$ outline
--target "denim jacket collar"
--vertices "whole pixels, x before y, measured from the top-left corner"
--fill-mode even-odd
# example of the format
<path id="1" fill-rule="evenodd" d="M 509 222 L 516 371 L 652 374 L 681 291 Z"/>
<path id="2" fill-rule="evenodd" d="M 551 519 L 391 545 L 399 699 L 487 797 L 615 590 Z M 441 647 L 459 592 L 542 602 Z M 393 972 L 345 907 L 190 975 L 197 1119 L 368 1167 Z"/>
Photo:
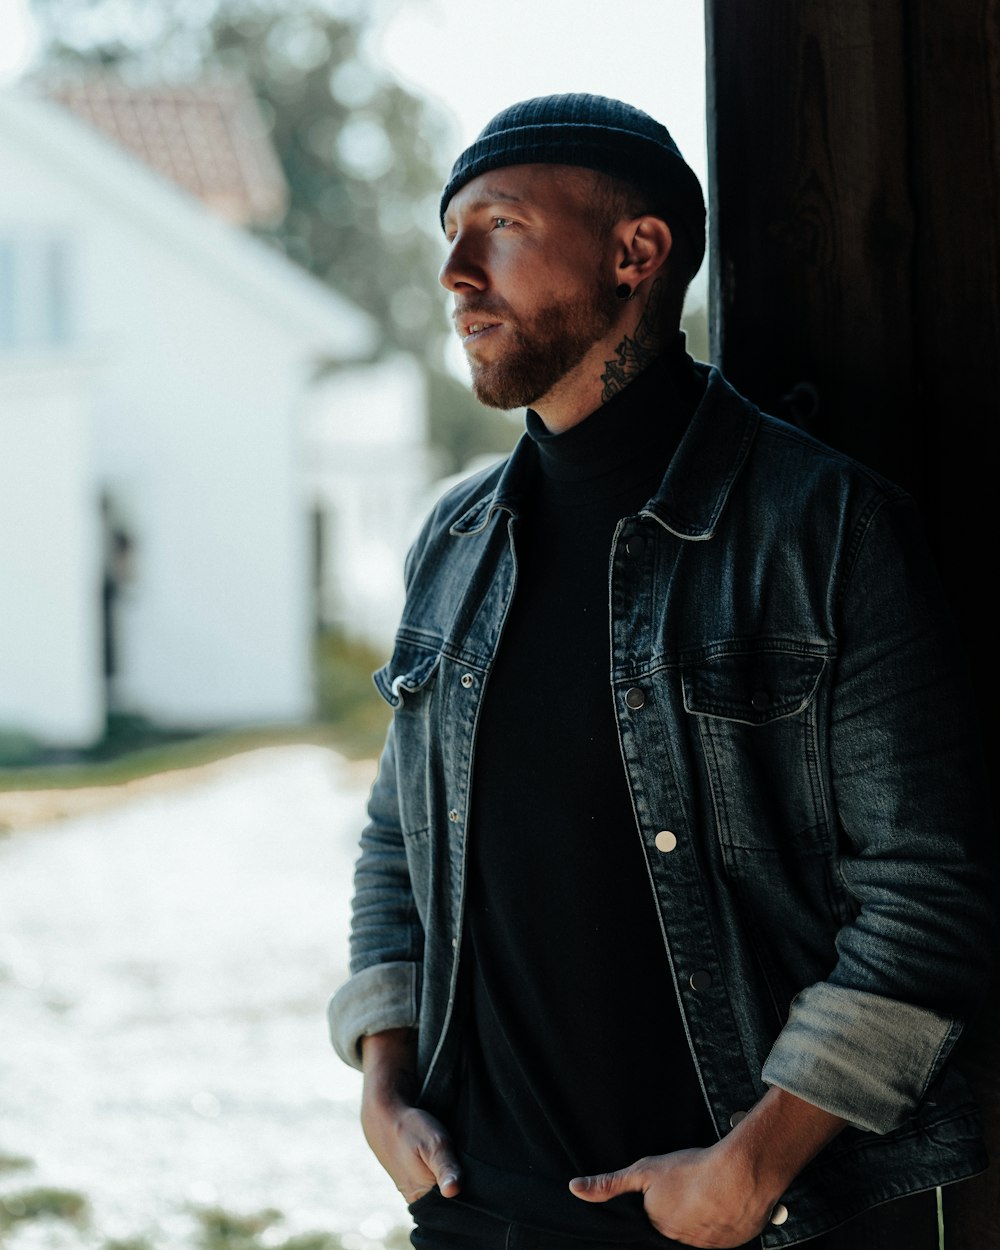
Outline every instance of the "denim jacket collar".
<path id="1" fill-rule="evenodd" d="M 751 447 L 761 417 L 758 409 L 736 393 L 714 366 L 696 366 L 707 374 L 706 392 L 658 488 L 642 512 L 682 539 L 698 541 L 711 538 Z M 530 439 L 524 434 L 503 468 L 492 491 L 475 501 L 448 531 L 456 538 L 480 533 L 499 509 L 517 515 L 527 472 L 535 453 Z"/>

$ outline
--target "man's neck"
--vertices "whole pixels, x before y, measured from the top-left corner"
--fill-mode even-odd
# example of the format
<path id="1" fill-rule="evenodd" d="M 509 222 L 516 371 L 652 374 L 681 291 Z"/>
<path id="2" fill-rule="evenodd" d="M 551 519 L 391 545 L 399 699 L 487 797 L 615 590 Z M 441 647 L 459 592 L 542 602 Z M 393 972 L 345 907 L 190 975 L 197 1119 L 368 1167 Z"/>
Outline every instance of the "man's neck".
<path id="1" fill-rule="evenodd" d="M 659 341 L 654 343 L 647 336 L 640 340 L 637 335 L 624 334 L 613 348 L 604 340 L 594 346 L 547 394 L 531 405 L 551 433 L 561 433 L 580 423 L 617 394 L 644 371 L 663 350 L 664 344 Z"/>
<path id="2" fill-rule="evenodd" d="M 612 333 L 595 343 L 580 362 L 563 377 L 549 392 L 532 405 L 550 432 L 559 433 L 579 423 L 627 386 L 663 351 L 666 343 L 660 324 L 664 288 L 662 279 L 656 278 L 646 299 L 632 314 L 623 316 Z"/>

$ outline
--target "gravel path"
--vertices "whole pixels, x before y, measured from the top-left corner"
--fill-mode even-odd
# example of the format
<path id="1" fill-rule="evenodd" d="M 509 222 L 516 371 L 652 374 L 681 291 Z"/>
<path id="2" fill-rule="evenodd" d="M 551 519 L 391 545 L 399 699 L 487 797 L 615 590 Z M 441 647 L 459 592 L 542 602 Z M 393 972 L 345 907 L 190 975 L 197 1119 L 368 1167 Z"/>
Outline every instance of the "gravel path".
<path id="1" fill-rule="evenodd" d="M 154 1250 L 188 1250 L 196 1236 L 190 1203 L 248 1213 L 273 1206 L 285 1214 L 276 1240 L 304 1231 L 340 1232 L 355 1250 L 377 1250 L 390 1230 L 409 1222 L 402 1200 L 368 1151 L 356 1120 L 361 1077 L 335 1058 L 324 1024 L 326 999 L 345 974 L 351 869 L 373 766 L 350 764 L 324 747 L 296 745 L 262 749 L 123 793 L 112 806 L 105 795 L 87 811 L 45 824 L 30 818 L 0 842 L 0 1155 L 28 1155 L 34 1167 L 0 1176 L 0 1196 L 38 1184 L 80 1190 L 91 1200 L 93 1223 L 81 1232 L 52 1220 L 22 1226 L 5 1240 L 6 1248 L 103 1246 L 107 1239 L 145 1237 Z"/>

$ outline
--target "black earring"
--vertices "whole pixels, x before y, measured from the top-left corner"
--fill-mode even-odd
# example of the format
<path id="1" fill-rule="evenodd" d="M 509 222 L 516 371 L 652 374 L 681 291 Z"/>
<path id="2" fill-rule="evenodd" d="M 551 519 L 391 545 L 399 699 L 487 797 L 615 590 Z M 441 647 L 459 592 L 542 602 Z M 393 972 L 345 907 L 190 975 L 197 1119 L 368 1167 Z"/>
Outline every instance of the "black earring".
<path id="1" fill-rule="evenodd" d="M 633 293 L 631 288 L 628 284 L 623 282 L 616 287 L 615 295 L 618 299 L 624 301 L 630 299 Z"/>

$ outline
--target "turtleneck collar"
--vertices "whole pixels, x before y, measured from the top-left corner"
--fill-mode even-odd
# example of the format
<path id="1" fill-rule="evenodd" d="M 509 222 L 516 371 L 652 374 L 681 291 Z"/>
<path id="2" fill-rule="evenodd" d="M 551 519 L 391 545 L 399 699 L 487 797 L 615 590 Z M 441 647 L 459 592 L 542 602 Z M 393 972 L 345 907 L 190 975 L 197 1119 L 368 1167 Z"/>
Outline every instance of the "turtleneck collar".
<path id="1" fill-rule="evenodd" d="M 680 332 L 674 342 L 627 386 L 583 420 L 561 433 L 551 433 L 533 409 L 526 410 L 526 431 L 537 448 L 540 469 L 547 478 L 564 481 L 584 481 L 612 475 L 654 456 L 661 466 L 674 450 L 701 396 L 703 385 L 686 350 L 685 335 Z"/>

